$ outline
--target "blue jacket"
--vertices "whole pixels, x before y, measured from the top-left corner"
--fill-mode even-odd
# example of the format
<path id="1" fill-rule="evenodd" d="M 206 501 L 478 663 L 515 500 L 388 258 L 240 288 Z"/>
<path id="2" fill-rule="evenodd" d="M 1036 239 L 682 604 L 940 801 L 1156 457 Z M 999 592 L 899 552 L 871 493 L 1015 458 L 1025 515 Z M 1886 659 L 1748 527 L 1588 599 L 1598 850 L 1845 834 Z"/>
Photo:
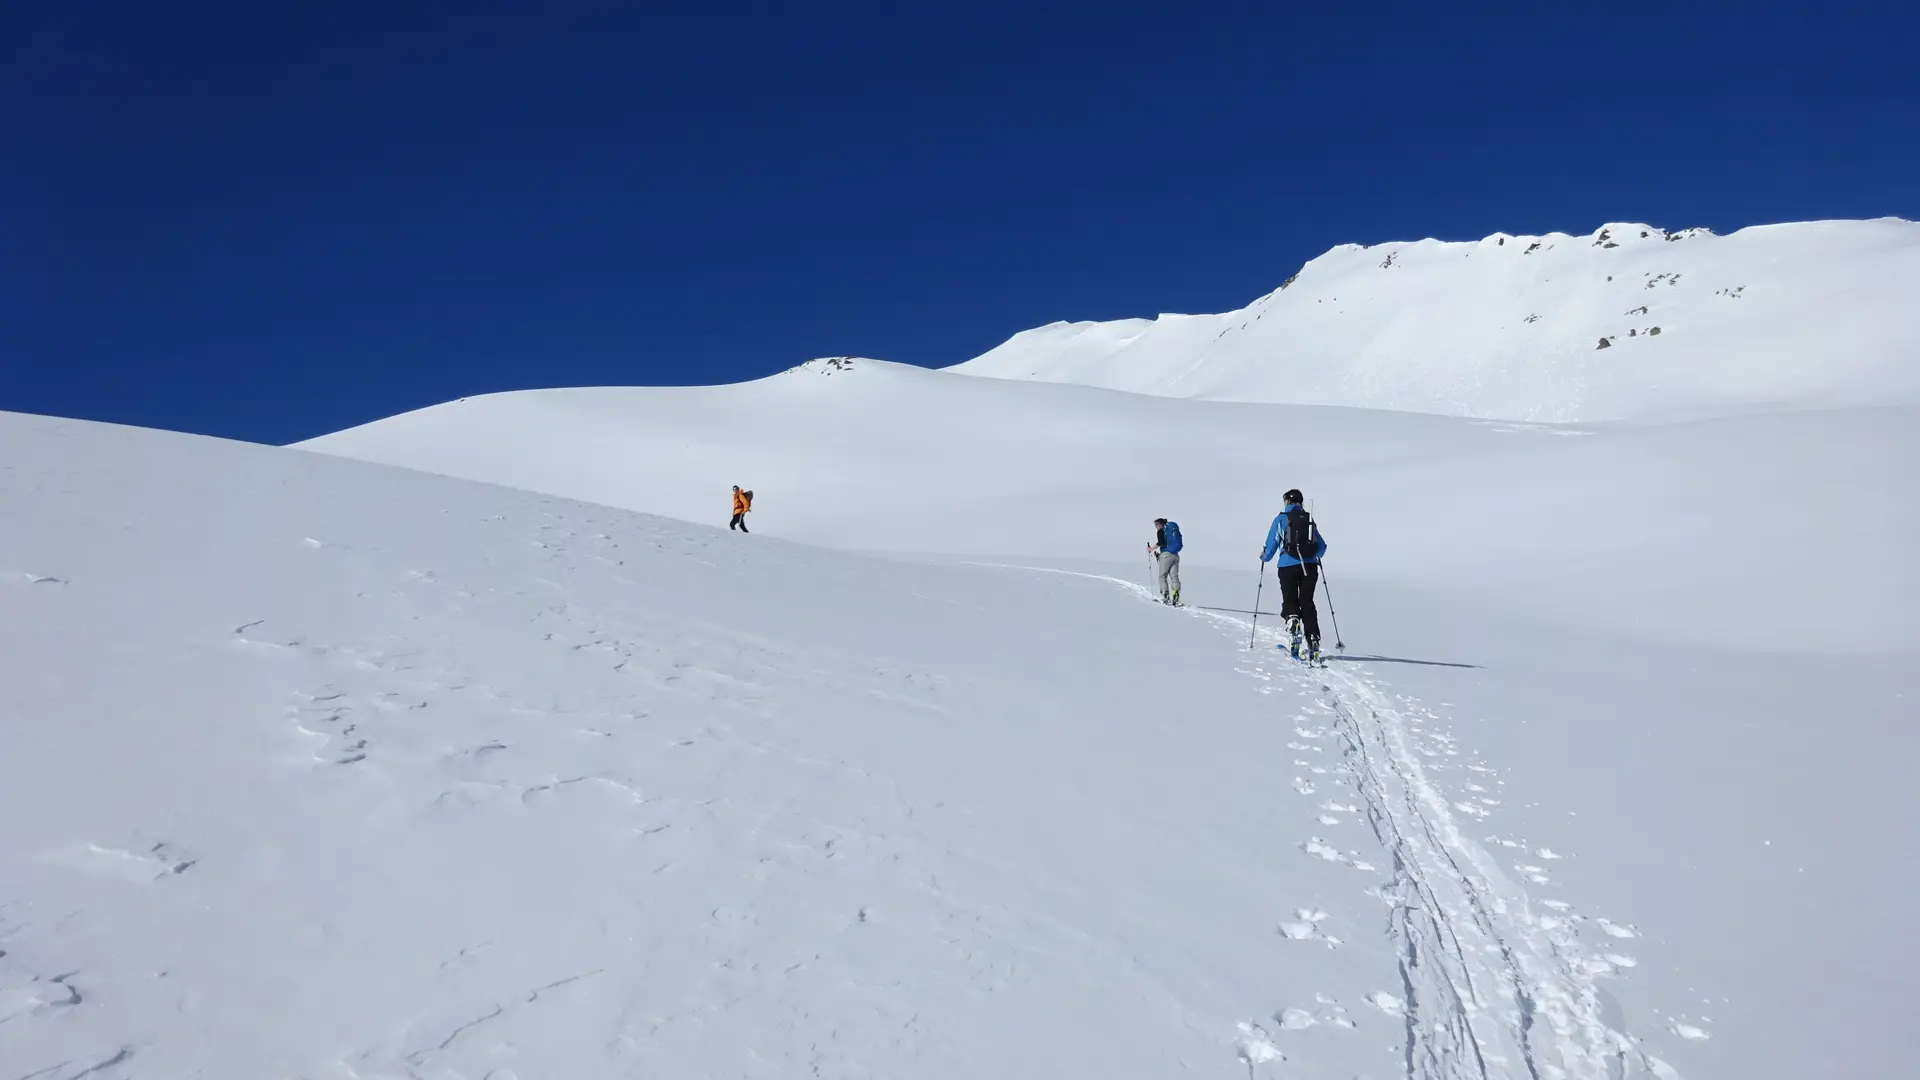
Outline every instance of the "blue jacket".
<path id="1" fill-rule="evenodd" d="M 1182 550 L 1183 542 L 1177 523 L 1169 520 L 1160 531 L 1160 541 L 1159 548 L 1162 553 L 1171 554 L 1177 554 Z"/>
<path id="2" fill-rule="evenodd" d="M 1262 565 L 1278 556 L 1277 565 L 1283 567 L 1300 565 L 1300 560 L 1279 550 L 1283 542 L 1287 516 L 1290 511 L 1299 508 L 1299 504 L 1288 504 L 1274 520 L 1269 530 L 1261 556 Z M 1315 548 L 1313 554 L 1304 561 L 1310 564 L 1317 565 L 1325 555 L 1328 547 L 1315 522 L 1311 527 Z"/>

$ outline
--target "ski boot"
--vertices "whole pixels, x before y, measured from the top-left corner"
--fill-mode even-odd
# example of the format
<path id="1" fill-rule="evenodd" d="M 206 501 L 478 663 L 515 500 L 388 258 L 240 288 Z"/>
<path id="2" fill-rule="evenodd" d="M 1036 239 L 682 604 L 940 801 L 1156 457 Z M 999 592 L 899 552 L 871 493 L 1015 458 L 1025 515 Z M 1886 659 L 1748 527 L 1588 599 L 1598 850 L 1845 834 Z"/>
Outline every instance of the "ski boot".
<path id="1" fill-rule="evenodd" d="M 1319 638 L 1313 638 L 1308 641 L 1308 650 L 1307 661 L 1310 666 L 1317 667 L 1326 667 L 1326 661 L 1321 652 L 1320 642 Z"/>
<path id="2" fill-rule="evenodd" d="M 1289 638 L 1289 652 L 1292 659 L 1298 661 L 1303 659 L 1304 637 L 1303 625 L 1299 617 L 1295 616 L 1287 618 L 1286 622 Z"/>

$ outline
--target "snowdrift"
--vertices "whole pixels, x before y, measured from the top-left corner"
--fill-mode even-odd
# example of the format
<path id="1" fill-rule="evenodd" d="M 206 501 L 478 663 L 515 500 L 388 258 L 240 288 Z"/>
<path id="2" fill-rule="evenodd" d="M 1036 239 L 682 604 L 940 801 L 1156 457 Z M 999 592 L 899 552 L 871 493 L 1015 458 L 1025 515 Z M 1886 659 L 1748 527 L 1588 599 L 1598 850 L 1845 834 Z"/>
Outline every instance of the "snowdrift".
<path id="1" fill-rule="evenodd" d="M 1102 323 L 1061 322 L 1023 332 L 992 351 L 947 370 L 978 376 L 1081 384 L 1175 397 L 1351 406 L 1545 422 L 1712 415 L 1738 410 L 1909 403 L 1920 400 L 1920 324 L 1910 300 L 1920 293 L 1920 225 L 1899 219 L 1797 223 L 1754 227 L 1721 238 L 1699 229 L 1671 233 L 1645 224 L 1612 223 L 1589 235 L 1491 236 L 1476 242 L 1422 242 L 1340 246 L 1311 261 L 1282 287 L 1236 312 Z"/>

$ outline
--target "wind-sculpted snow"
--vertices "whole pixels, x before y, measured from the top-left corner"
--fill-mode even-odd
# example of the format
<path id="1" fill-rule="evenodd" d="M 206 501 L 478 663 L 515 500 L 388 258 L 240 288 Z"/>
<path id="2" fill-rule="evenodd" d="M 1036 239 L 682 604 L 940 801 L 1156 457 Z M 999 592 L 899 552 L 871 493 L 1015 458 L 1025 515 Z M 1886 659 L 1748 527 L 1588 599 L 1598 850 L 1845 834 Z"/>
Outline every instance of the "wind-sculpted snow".
<path id="1" fill-rule="evenodd" d="M 1381 408 L 1464 416 L 1565 423 L 1767 409 L 1903 403 L 1920 401 L 1920 324 L 1909 308 L 1920 291 L 1920 225 L 1896 219 L 1772 224 L 1717 238 L 1704 230 L 1669 232 L 1643 224 L 1609 223 L 1589 235 L 1491 236 L 1479 241 L 1343 245 L 1311 261 L 1281 288 L 1236 311 L 1101 323 L 1059 322 L 1022 333 L 951 371 L 1000 378 L 1072 383 L 1177 397 Z"/>

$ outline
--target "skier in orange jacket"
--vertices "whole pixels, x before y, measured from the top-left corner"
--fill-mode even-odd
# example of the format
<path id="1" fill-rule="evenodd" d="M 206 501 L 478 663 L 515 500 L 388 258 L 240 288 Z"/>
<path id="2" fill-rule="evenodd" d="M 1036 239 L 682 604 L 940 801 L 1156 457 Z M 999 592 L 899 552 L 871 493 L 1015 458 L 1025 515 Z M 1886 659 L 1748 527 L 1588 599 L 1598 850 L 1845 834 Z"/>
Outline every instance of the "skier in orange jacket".
<path id="1" fill-rule="evenodd" d="M 737 529 L 743 532 L 748 532 L 744 521 L 745 515 L 751 510 L 752 492 L 742 490 L 738 485 L 734 485 L 732 491 L 732 517 L 729 526 L 730 530 Z"/>

